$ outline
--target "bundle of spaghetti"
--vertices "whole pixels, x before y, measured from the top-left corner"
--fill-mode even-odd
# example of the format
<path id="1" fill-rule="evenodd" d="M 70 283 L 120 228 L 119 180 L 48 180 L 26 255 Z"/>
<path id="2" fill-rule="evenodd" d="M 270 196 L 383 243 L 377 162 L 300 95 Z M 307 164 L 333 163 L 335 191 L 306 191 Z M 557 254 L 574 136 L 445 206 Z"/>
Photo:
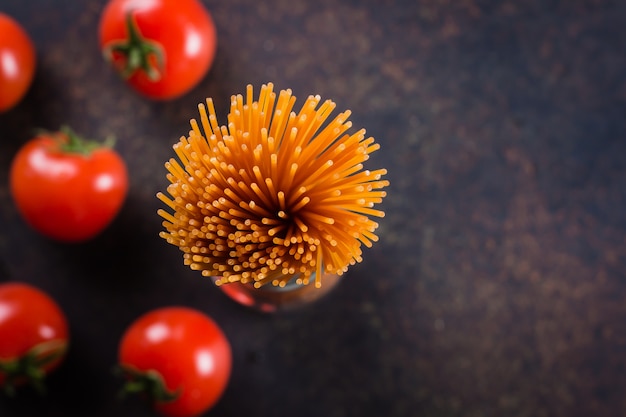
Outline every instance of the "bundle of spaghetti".
<path id="1" fill-rule="evenodd" d="M 254 101 L 252 85 L 248 85 L 245 98 L 241 95 L 232 96 L 227 125 L 219 125 L 212 99 L 198 105 L 201 120 L 190 119 L 191 131 L 173 146 L 177 158 L 166 162 L 168 184 L 167 193 L 158 192 L 157 196 L 171 211 L 159 209 L 158 213 L 164 220 L 160 236 L 183 251 L 183 263 L 207 276 L 218 277 L 217 285 L 232 282 L 252 283 L 257 287 L 267 284 L 282 286 L 295 276 L 300 284 L 314 283 L 319 288 L 323 274 L 344 274 L 349 266 L 362 261 L 362 245 L 369 247 L 379 239 L 374 232 L 379 226 L 371 217 L 384 217 L 384 212 L 373 207 L 386 197 L 386 169 L 364 170 L 364 163 L 379 146 L 372 137 L 366 137 L 364 128 L 350 134 L 349 110 L 328 119 L 336 106 L 332 100 L 321 101 L 320 96 L 309 96 L 299 111 L 293 111 L 296 99 L 290 90 L 281 90 L 277 97 L 271 82 L 261 87 L 258 99 Z"/>

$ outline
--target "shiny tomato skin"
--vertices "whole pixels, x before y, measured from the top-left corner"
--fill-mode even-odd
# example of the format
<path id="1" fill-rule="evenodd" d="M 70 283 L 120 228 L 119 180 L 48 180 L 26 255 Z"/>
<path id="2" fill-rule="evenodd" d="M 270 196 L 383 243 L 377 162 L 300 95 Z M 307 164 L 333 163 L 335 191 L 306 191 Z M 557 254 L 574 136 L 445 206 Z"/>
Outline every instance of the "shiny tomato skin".
<path id="1" fill-rule="evenodd" d="M 35 74 L 36 64 L 36 55 L 34 46 L 32 41 L 28 34 L 24 29 L 16 20 L 4 13 L 0 13 L 0 112 L 5 112 L 17 105 L 29 89 Z"/>
<path id="2" fill-rule="evenodd" d="M 222 330 L 214 320 L 200 311 L 186 307 L 173 306 L 155 309 L 139 317 L 128 327 L 121 340 L 119 348 L 119 363 L 124 366 L 129 366 L 140 371 L 154 370 L 162 377 L 167 389 L 171 392 L 179 391 L 180 395 L 171 402 L 154 402 L 155 409 L 162 415 L 173 417 L 188 417 L 197 416 L 212 408 L 220 399 L 228 384 L 232 365 L 232 356 L 230 343 Z"/>
<path id="3" fill-rule="evenodd" d="M 106 5 L 100 17 L 99 30 L 99 38 L 100 46 L 103 50 L 113 43 L 127 41 L 129 36 L 126 23 L 126 15 L 131 12 L 141 36 L 147 41 L 159 46 L 163 52 L 164 67 L 160 72 L 160 79 L 152 80 L 144 70 L 136 70 L 126 80 L 129 85 L 144 96 L 156 100 L 168 100 L 177 98 L 185 94 L 195 87 L 209 71 L 213 63 L 217 47 L 217 35 L 215 25 L 210 13 L 199 0 L 110 0 Z M 113 64 L 120 72 L 127 61 L 125 56 L 117 53 L 113 57 Z M 151 60 L 152 66 L 156 66 L 157 62 L 152 55 Z"/>
<path id="4" fill-rule="evenodd" d="M 102 147 L 94 150 L 88 155 L 60 150 L 58 134 L 42 134 L 26 142 L 18 151 L 11 164 L 9 176 L 11 194 L 19 212 L 27 223 L 34 229 L 53 240 L 70 243 L 82 242 L 93 238 L 104 230 L 113 220 L 123 205 L 128 189 L 128 175 L 125 162 L 117 152 L 108 147 Z"/>
<path id="5" fill-rule="evenodd" d="M 56 301 L 49 295 L 42 290 L 30 284 L 12 281 L 0 284 L 0 343 L 0 362 L 6 362 L 23 357 L 34 348 L 46 346 L 54 346 L 61 350 L 55 360 L 47 364 L 42 368 L 46 374 L 57 368 L 64 359 L 69 337 L 67 318 Z M 0 371 L 0 387 L 5 381 L 6 375 Z M 50 349 L 44 349 L 50 354 Z"/>

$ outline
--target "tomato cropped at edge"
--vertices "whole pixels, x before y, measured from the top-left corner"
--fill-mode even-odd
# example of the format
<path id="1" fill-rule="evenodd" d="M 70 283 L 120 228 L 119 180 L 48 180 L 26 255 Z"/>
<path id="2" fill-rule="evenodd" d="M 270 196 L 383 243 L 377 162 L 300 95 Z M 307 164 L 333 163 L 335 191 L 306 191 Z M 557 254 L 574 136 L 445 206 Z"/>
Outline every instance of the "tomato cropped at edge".
<path id="1" fill-rule="evenodd" d="M 66 316 L 54 299 L 42 290 L 29 284 L 17 282 L 8 282 L 0 284 L 0 359 L 0 385 L 6 390 L 29 382 L 38 387 L 42 386 L 44 377 L 58 367 L 65 357 L 69 336 Z M 9 375 L 8 369 L 14 370 Z"/>
<path id="2" fill-rule="evenodd" d="M 231 344 L 215 321 L 200 311 L 185 307 L 163 307 L 148 312 L 136 319 L 126 330 L 120 341 L 119 352 L 119 364 L 126 377 L 130 379 L 130 385 L 136 388 L 138 383 L 145 383 L 145 390 L 140 391 L 150 396 L 151 403 L 160 414 L 171 417 L 191 417 L 200 415 L 210 409 L 219 401 L 229 382 L 232 364 Z M 153 389 L 156 382 L 158 390 Z"/>
<path id="3" fill-rule="evenodd" d="M 28 90 L 32 82 L 35 73 L 36 63 L 36 58 L 35 49 L 32 41 L 27 33 L 21 25 L 13 18 L 1 12 L 0 13 L 0 113 L 8 110 L 14 107 L 21 100 Z"/>
<path id="4" fill-rule="evenodd" d="M 113 220 L 121 208 L 128 190 L 128 175 L 125 162 L 115 150 L 109 145 L 81 139 L 69 130 L 40 134 L 23 145 L 14 157 L 9 172 L 10 191 L 19 212 L 27 223 L 34 229 L 51 239 L 63 242 L 74 243 L 85 241 L 94 237 L 104 230 Z"/>
<path id="5" fill-rule="evenodd" d="M 217 47 L 217 37 L 216 30 L 211 14 L 199 0 L 111 0 L 106 5 L 101 15 L 99 25 L 99 42 L 105 58 L 109 61 L 132 88 L 151 99 L 160 100 L 167 100 L 179 97 L 193 89 L 208 72 L 212 65 Z M 136 59 L 128 59 L 132 54 Z"/>

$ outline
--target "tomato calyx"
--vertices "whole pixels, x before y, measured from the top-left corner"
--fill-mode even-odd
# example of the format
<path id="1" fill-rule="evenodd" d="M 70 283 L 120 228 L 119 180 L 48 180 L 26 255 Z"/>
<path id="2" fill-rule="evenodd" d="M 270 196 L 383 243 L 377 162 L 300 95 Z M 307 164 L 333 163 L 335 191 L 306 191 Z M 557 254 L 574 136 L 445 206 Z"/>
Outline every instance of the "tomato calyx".
<path id="1" fill-rule="evenodd" d="M 117 67 L 122 77 L 127 79 L 133 75 L 136 71 L 143 71 L 151 81 L 157 81 L 161 79 L 162 73 L 165 63 L 164 50 L 160 44 L 149 40 L 142 35 L 131 13 L 126 13 L 126 26 L 128 35 L 128 39 L 111 42 L 103 48 L 103 53 L 106 60 Z M 115 59 L 116 54 L 124 57 L 124 64 L 116 64 Z M 149 58 L 152 56 L 156 59 L 156 69 L 153 61 Z"/>
<path id="2" fill-rule="evenodd" d="M 41 393 L 45 393 L 45 387 L 43 383 L 46 373 L 46 367 L 54 363 L 55 361 L 64 356 L 67 350 L 67 342 L 63 340 L 50 340 L 36 345 L 21 357 L 5 359 L 0 359 L 0 372 L 4 377 L 4 381 L 2 387 L 5 393 L 9 396 L 13 396 L 16 391 L 16 387 L 23 382 L 29 383 L 34 388 Z"/>
<path id="3" fill-rule="evenodd" d="M 114 139 L 111 137 L 106 138 L 104 142 L 100 142 L 93 140 L 88 140 L 83 138 L 77 134 L 68 126 L 62 126 L 60 131 L 64 138 L 60 145 L 60 149 L 64 152 L 71 153 L 77 153 L 85 155 L 91 154 L 94 150 L 102 148 L 111 148 L 114 144 Z"/>
<path id="4" fill-rule="evenodd" d="M 103 148 L 112 148 L 116 140 L 112 137 L 108 137 L 102 142 L 94 140 L 86 139 L 80 136 L 68 126 L 62 126 L 58 132 L 40 131 L 40 134 L 49 136 L 53 138 L 55 143 L 54 145 L 59 152 L 70 154 L 80 154 L 85 156 L 89 156 L 95 150 Z"/>
<path id="5" fill-rule="evenodd" d="M 164 403 L 174 401 L 179 397 L 181 393 L 180 388 L 173 392 L 167 388 L 163 379 L 159 372 L 152 370 L 141 371 L 129 365 L 119 365 L 114 371 L 126 380 L 119 393 L 120 397 L 123 398 L 130 394 L 144 394 L 148 396 L 151 403 Z"/>

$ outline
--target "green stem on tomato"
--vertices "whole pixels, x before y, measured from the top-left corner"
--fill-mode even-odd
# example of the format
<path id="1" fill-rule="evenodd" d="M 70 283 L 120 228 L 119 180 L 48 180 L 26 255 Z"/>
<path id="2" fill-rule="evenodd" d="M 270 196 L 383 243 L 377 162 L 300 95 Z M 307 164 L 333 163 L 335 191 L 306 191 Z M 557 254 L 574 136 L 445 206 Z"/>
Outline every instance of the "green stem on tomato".
<path id="1" fill-rule="evenodd" d="M 35 388 L 40 393 L 45 393 L 45 387 L 43 383 L 46 374 L 45 367 L 53 363 L 65 355 L 67 348 L 67 342 L 63 340 L 53 340 L 39 343 L 21 357 L 0 360 L 0 373 L 5 377 L 2 386 L 3 391 L 9 396 L 15 395 L 16 386 L 22 382 L 26 382 Z"/>
<path id="2" fill-rule="evenodd" d="M 116 53 L 125 57 L 125 63 L 120 69 L 120 73 L 124 78 L 128 78 L 141 69 L 151 81 L 156 81 L 160 80 L 165 64 L 164 50 L 160 44 L 156 42 L 150 41 L 142 35 L 131 13 L 127 13 L 126 18 L 126 26 L 128 35 L 128 39 L 112 42 L 104 46 L 103 53 L 106 60 L 113 63 Z M 150 58 L 152 55 L 156 58 L 156 69 Z"/>
<path id="3" fill-rule="evenodd" d="M 116 140 L 112 137 L 107 137 L 104 142 L 100 142 L 93 140 L 88 140 L 83 138 L 76 133 L 69 126 L 65 125 L 60 128 L 58 139 L 59 150 L 66 153 L 76 153 L 88 156 L 95 150 L 102 148 L 112 148 Z"/>
<path id="4" fill-rule="evenodd" d="M 126 365 L 119 365 L 113 370 L 117 375 L 125 378 L 125 382 L 119 393 L 120 399 L 128 395 L 142 393 L 147 395 L 152 403 L 161 403 L 173 401 L 180 396 L 180 389 L 173 391 L 169 390 L 166 386 L 161 375 L 155 370 L 140 371 L 133 367 Z"/>

